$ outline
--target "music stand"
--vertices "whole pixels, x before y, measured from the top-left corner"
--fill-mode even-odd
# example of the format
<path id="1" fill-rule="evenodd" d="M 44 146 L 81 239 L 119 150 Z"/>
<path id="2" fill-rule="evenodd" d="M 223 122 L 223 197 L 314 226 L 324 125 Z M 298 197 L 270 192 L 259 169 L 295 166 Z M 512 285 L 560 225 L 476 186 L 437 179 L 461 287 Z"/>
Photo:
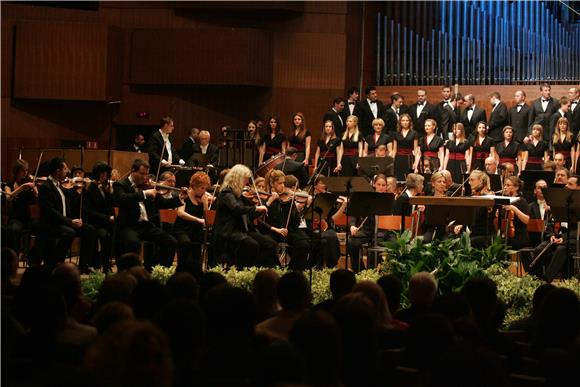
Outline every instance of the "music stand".
<path id="1" fill-rule="evenodd" d="M 368 176 L 372 178 L 372 177 L 379 174 L 383 174 L 386 176 L 394 176 L 394 159 L 389 156 L 385 157 L 362 157 L 358 159 L 359 169 L 359 174 Z"/>
<path id="2" fill-rule="evenodd" d="M 495 192 L 502 191 L 502 187 L 501 176 L 497 174 L 491 174 L 493 175 L 488 175 L 490 179 L 490 187 L 493 192 Z"/>
<path id="3" fill-rule="evenodd" d="M 352 186 L 351 191 L 354 192 L 374 192 L 374 188 L 373 187 L 364 177 L 358 176 L 352 176 L 350 182 Z"/>

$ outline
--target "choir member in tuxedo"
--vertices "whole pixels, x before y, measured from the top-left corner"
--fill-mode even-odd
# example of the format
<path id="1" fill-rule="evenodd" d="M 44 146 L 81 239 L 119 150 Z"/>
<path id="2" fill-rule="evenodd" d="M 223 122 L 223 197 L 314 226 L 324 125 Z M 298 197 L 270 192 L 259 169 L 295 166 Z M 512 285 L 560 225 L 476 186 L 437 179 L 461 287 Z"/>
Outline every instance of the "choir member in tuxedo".
<path id="1" fill-rule="evenodd" d="M 62 158 L 56 157 L 49 162 L 49 175 L 45 183 L 38 188 L 38 196 L 40 208 L 40 221 L 43 232 L 38 236 L 41 240 L 41 246 L 45 247 L 47 242 L 56 240 L 55 246 L 51 244 L 49 249 L 38 249 L 41 253 L 46 251 L 45 264 L 52 265 L 63 262 L 75 236 L 79 236 L 81 240 L 81 246 L 79 262 L 80 273 L 89 273 L 89 265 L 95 264 L 95 253 L 97 249 L 97 240 L 95 228 L 82 218 L 80 211 L 73 213 L 72 197 L 80 198 L 80 195 L 72 195 L 72 189 L 67 190 L 61 185 L 68 171 L 68 167 Z"/>
<path id="2" fill-rule="evenodd" d="M 387 108 L 385 108 L 382 114 L 382 118 L 385 123 L 386 133 L 392 137 L 396 133 L 400 115 L 407 112 L 406 106 L 404 104 L 404 97 L 397 93 L 391 95 L 391 105 Z"/>
<path id="3" fill-rule="evenodd" d="M 385 125 L 382 119 L 378 118 L 373 121 L 373 133 L 366 138 L 365 141 L 363 153 L 364 157 L 371 156 L 375 156 L 375 151 L 378 146 L 383 145 L 387 147 L 388 154 L 391 155 L 392 153 L 392 140 L 390 136 L 384 132 L 384 127 Z"/>
<path id="4" fill-rule="evenodd" d="M 161 119 L 160 125 L 160 129 L 150 136 L 147 146 L 147 148 L 149 155 L 149 161 L 153 171 L 157 172 L 160 163 L 161 165 L 161 173 L 169 169 L 171 165 L 176 164 L 184 165 L 185 161 L 181 159 L 171 141 L 170 135 L 174 130 L 174 120 L 170 117 L 166 116 Z"/>
<path id="5" fill-rule="evenodd" d="M 490 102 L 492 109 L 489 118 L 488 124 L 489 136 L 497 142 L 502 141 L 502 131 L 505 126 L 508 125 L 508 110 L 506 105 L 501 100 L 501 96 L 499 92 L 494 92 L 490 94 Z"/>
<path id="6" fill-rule="evenodd" d="M 495 151 L 499 161 L 499 164 L 510 163 L 518 167 L 518 172 L 523 169 L 526 148 L 522 146 L 522 144 L 514 140 L 513 129 L 511 126 L 505 126 L 502 131 L 503 135 L 503 140 L 495 144 Z"/>
<path id="7" fill-rule="evenodd" d="M 425 121 L 428 119 L 433 119 L 437 122 L 437 107 L 427 101 L 426 92 L 425 90 L 417 90 L 417 102 L 409 107 L 409 113 L 413 121 L 413 127 L 417 132 L 420 137 L 424 136 L 425 132 L 424 133 Z"/>
<path id="8" fill-rule="evenodd" d="M 569 89 L 568 96 L 570 103 L 570 123 L 571 129 L 575 137 L 577 137 L 580 131 L 580 87 L 574 87 Z"/>
<path id="9" fill-rule="evenodd" d="M 347 98 L 345 106 L 341 113 L 342 120 L 345 122 L 349 115 L 354 115 L 360 118 L 360 90 L 356 87 L 351 87 L 347 92 Z"/>
<path id="10" fill-rule="evenodd" d="M 485 171 L 485 159 L 491 155 L 497 158 L 495 154 L 495 142 L 487 134 L 487 124 L 482 121 L 477 124 L 475 137 L 470 142 L 471 163 L 469 168 L 469 172 L 477 169 L 481 171 Z"/>
<path id="11" fill-rule="evenodd" d="M 436 114 L 438 118 L 439 129 L 439 133 L 444 140 L 447 140 L 451 138 L 453 125 L 455 124 L 456 120 L 455 110 L 456 102 L 454 98 L 452 98 L 452 93 L 451 86 L 445 85 L 442 89 L 442 100 L 436 105 L 437 109 Z"/>
<path id="12" fill-rule="evenodd" d="M 359 128 L 364 138 L 373 132 L 372 123 L 375 118 L 380 118 L 383 113 L 384 107 L 382 102 L 378 98 L 377 90 L 375 86 L 367 86 L 366 91 L 365 89 L 366 99 L 360 103 L 360 108 L 361 106 L 359 120 L 360 123 Z"/>
<path id="13" fill-rule="evenodd" d="M 550 159 L 549 154 L 549 147 L 547 142 L 543 140 L 543 127 L 539 124 L 534 124 L 532 127 L 531 135 L 525 139 L 524 144 L 526 151 L 526 156 L 523 167 L 524 170 L 543 170 L 544 163 Z"/>
<path id="14" fill-rule="evenodd" d="M 309 164 L 309 160 L 311 149 L 311 132 L 306 127 L 305 119 L 303 113 L 298 112 L 293 115 L 292 129 L 289 140 L 289 146 L 296 148 L 296 161 L 301 162 L 306 168 Z"/>
<path id="15" fill-rule="evenodd" d="M 362 133 L 359 131 L 358 120 L 357 116 L 348 116 L 346 123 L 346 129 L 342 137 L 342 158 L 338 159 L 337 168 L 343 176 L 356 176 L 357 174 L 358 158 L 363 156 L 364 144 L 364 139 Z"/>
<path id="16" fill-rule="evenodd" d="M 207 130 L 202 130 L 199 135 L 199 142 L 193 145 L 192 149 L 193 151 L 192 158 L 194 164 L 198 164 L 198 166 L 204 167 L 209 166 L 213 166 L 217 164 L 219 159 L 219 149 L 217 145 L 210 143 L 210 134 Z"/>
<path id="17" fill-rule="evenodd" d="M 200 130 L 197 128 L 191 128 L 189 132 L 189 136 L 184 142 L 179 152 L 180 156 L 189 164 L 190 163 L 190 159 L 193 154 L 193 145 L 199 142 L 199 138 Z"/>
<path id="18" fill-rule="evenodd" d="M 345 129 L 345 125 L 346 119 L 342 117 L 342 114 L 345 109 L 345 103 L 343 99 L 338 97 L 333 100 L 333 107 L 328 111 L 324 114 L 322 122 L 324 123 L 329 120 L 333 122 L 333 126 L 338 137 L 341 137 Z"/>
<path id="19" fill-rule="evenodd" d="M 409 198 L 417 196 L 423 193 L 424 185 L 424 176 L 414 173 L 409 173 L 406 177 L 405 181 L 406 185 L 406 190 L 400 194 L 393 204 L 393 215 L 399 215 L 410 216 L 412 213 L 413 206 L 410 205 Z"/>
<path id="20" fill-rule="evenodd" d="M 533 101 L 531 108 L 531 115 L 532 125 L 537 123 L 542 125 L 544 130 L 544 139 L 549 141 L 550 137 L 550 117 L 558 110 L 559 106 L 558 102 L 551 96 L 551 86 L 547 83 L 542 83 L 540 87 L 541 95 L 540 97 Z"/>
<path id="21" fill-rule="evenodd" d="M 260 165 L 267 161 L 272 157 L 280 153 L 285 153 L 287 144 L 287 139 L 285 134 L 281 130 L 279 119 L 275 117 L 270 117 L 268 121 L 267 130 L 263 138 L 263 142 L 260 147 L 259 152 L 260 153 L 259 160 Z"/>
<path id="22" fill-rule="evenodd" d="M 463 99 L 465 108 L 461 113 L 460 118 L 460 122 L 463 124 L 468 138 L 474 138 L 477 133 L 475 133 L 476 125 L 479 122 L 487 122 L 485 109 L 484 110 L 475 104 L 475 100 L 473 94 L 468 94 Z"/>
<path id="23" fill-rule="evenodd" d="M 550 118 L 550 122 L 549 126 L 550 130 L 550 134 L 549 138 L 552 138 L 556 131 L 556 127 L 557 123 L 560 118 L 567 118 L 570 122 L 571 118 L 570 110 L 571 104 L 569 98 L 565 96 L 559 99 L 559 107 L 556 111 Z M 571 130 L 572 134 L 574 132 Z"/>
<path id="24" fill-rule="evenodd" d="M 461 183 L 463 180 L 463 174 L 468 172 L 467 166 L 470 165 L 471 157 L 470 143 L 466 138 L 463 124 L 459 123 L 455 123 L 453 126 L 453 138 L 445 143 L 445 152 L 444 169 L 449 171 L 451 173 L 452 179 L 455 183 Z"/>
<path id="25" fill-rule="evenodd" d="M 398 180 L 401 181 L 405 179 L 405 177 L 410 170 L 417 172 L 420 159 L 419 138 L 418 134 L 413 128 L 411 117 L 406 113 L 401 115 L 398 126 L 397 132 L 393 139 L 393 152 L 395 155 L 395 174 Z"/>
<path id="26" fill-rule="evenodd" d="M 250 169 L 243 165 L 237 164 L 231 168 L 225 176 L 217 199 L 216 214 L 213 232 L 213 244 L 215 251 L 215 256 L 218 263 L 225 263 L 242 267 L 255 266 L 264 255 L 264 248 L 269 244 L 258 232 L 254 233 L 250 231 L 253 220 L 262 214 L 267 214 L 268 210 L 264 204 L 256 205 L 248 203 L 242 196 L 243 189 L 249 184 L 252 176 Z"/>
<path id="27" fill-rule="evenodd" d="M 569 122 L 567 118 L 561 118 L 557 121 L 556 130 L 552 138 L 552 144 L 554 155 L 559 153 L 563 155 L 565 160 L 565 166 L 570 169 L 573 174 L 575 170 L 576 159 L 575 140 L 569 126 Z M 556 160 L 555 155 L 554 158 Z"/>
<path id="28" fill-rule="evenodd" d="M 120 245 L 121 253 L 129 252 L 140 253 L 141 243 L 144 240 L 153 242 L 158 248 L 158 252 L 155 257 L 147 256 L 145 260 L 145 267 L 149 269 L 158 264 L 168 267 L 172 265 L 177 245 L 175 238 L 160 228 L 154 221 L 158 216 L 158 208 L 174 208 L 182 206 L 181 200 L 185 195 L 182 191 L 178 197 L 167 199 L 157 194 L 156 188 L 147 186 L 149 178 L 149 165 L 146 161 L 138 159 L 132 163 L 130 174 L 123 179 L 114 183 L 113 187 L 115 204 L 119 206 L 118 225 L 118 241 Z"/>
<path id="29" fill-rule="evenodd" d="M 323 132 L 321 137 L 318 141 L 314 161 L 314 169 L 315 173 L 320 173 L 324 175 L 329 176 L 336 174 L 338 172 L 337 165 L 338 160 L 342 159 L 342 139 L 336 135 L 333 122 L 331 120 L 327 120 L 324 124 Z"/>
<path id="30" fill-rule="evenodd" d="M 308 175 L 305 168 L 303 163 L 297 161 L 297 149 L 291 146 L 286 149 L 286 157 L 283 163 L 276 166 L 275 169 L 283 171 L 285 175 L 293 175 L 298 179 L 299 183 L 299 187 L 305 187 L 308 181 Z"/>
<path id="31" fill-rule="evenodd" d="M 103 272 L 107 273 L 110 269 L 112 253 L 114 222 L 114 209 L 112 184 L 110 180 L 111 171 L 111 167 L 104 162 L 100 161 L 93 166 L 92 175 L 93 182 L 88 185 L 84 204 L 87 222 L 95 227 L 98 239 L 100 243 L 100 256 L 98 261 L 102 266 Z"/>
<path id="32" fill-rule="evenodd" d="M 504 218 L 509 215 L 510 210 L 513 214 L 513 224 L 515 232 L 513 237 L 508 236 L 507 241 L 507 245 L 516 250 L 529 246 L 529 239 L 527 229 L 527 225 L 530 219 L 530 208 L 525 198 L 521 194 L 523 182 L 516 176 L 509 176 L 504 179 L 503 190 L 503 195 L 511 197 L 517 197 L 520 199 L 512 204 L 502 206 L 503 213 L 502 218 Z"/>
<path id="33" fill-rule="evenodd" d="M 545 200 L 542 190 L 548 187 L 546 180 L 538 180 L 535 184 L 534 193 L 535 199 L 530 204 L 530 219 L 539 219 L 544 220 L 546 226 L 550 220 L 551 216 L 551 212 L 550 207 Z M 542 242 L 541 237 L 541 233 L 533 233 L 529 232 L 530 242 L 531 246 L 537 246 Z"/>
<path id="34" fill-rule="evenodd" d="M 525 103 L 526 96 L 525 91 L 519 90 L 514 93 L 514 104 L 509 111 L 508 118 L 508 124 L 514 128 L 516 141 L 523 142 L 525 137 L 527 137 L 529 129 L 532 125 L 533 120 L 532 117 L 532 109 Z"/>
<path id="35" fill-rule="evenodd" d="M 437 136 L 435 132 L 437 127 L 436 121 L 432 119 L 427 119 L 425 122 L 425 135 L 420 141 L 420 150 L 423 158 L 430 158 L 433 164 L 432 172 L 441 170 L 444 163 L 444 145 L 445 141 L 439 136 Z"/>
<path id="36" fill-rule="evenodd" d="M 127 150 L 129 151 L 141 153 L 145 151 L 145 138 L 143 134 L 139 133 L 139 134 L 135 135 L 132 145 Z"/>

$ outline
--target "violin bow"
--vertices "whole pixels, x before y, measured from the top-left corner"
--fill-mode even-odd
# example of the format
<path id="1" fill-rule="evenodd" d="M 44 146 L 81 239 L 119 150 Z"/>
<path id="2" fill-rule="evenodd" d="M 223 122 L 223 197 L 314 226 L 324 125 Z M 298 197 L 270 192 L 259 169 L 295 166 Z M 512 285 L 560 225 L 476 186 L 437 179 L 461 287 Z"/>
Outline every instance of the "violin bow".
<path id="1" fill-rule="evenodd" d="M 155 182 L 157 182 L 159 177 L 161 166 L 163 159 L 163 155 L 166 148 L 166 141 L 164 140 L 162 149 L 160 157 L 160 162 L 159 160 L 158 168 L 155 180 Z"/>
<path id="2" fill-rule="evenodd" d="M 36 181 L 37 177 L 37 176 L 39 169 L 40 164 L 43 157 L 43 151 L 41 151 L 37 164 L 35 172 L 33 179 L 33 181 Z"/>
<path id="3" fill-rule="evenodd" d="M 290 219 L 292 211 L 294 207 L 296 195 L 295 193 L 297 189 L 298 185 L 298 182 L 297 182 L 294 187 L 293 193 L 292 195 L 291 206 L 289 207 L 289 211 L 286 222 L 286 227 L 284 228 L 288 229 Z"/>

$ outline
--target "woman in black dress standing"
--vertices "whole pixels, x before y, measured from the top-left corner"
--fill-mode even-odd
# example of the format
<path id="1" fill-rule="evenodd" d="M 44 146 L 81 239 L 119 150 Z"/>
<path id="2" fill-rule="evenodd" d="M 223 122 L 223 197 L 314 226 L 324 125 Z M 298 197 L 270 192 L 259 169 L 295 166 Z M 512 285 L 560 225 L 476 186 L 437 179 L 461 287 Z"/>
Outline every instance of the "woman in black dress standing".
<path id="1" fill-rule="evenodd" d="M 521 144 L 513 139 L 513 128 L 510 126 L 505 126 L 502 131 L 503 135 L 503 141 L 497 143 L 495 147 L 496 153 L 499 159 L 499 164 L 510 163 L 517 167 L 517 172 L 522 170 L 523 162 L 525 158 L 525 151 Z"/>
<path id="2" fill-rule="evenodd" d="M 337 170 L 337 159 L 342 157 L 342 140 L 336 136 L 333 121 L 327 120 L 324 124 L 322 137 L 317 141 L 317 148 L 314 161 L 314 169 L 315 173 L 319 173 L 326 176 L 330 176 L 336 174 Z M 320 168 L 320 171 L 316 171 Z"/>
<path id="3" fill-rule="evenodd" d="M 479 122 L 476 126 L 476 134 L 470 145 L 471 163 L 469 170 L 470 171 L 476 170 L 485 171 L 485 159 L 491 155 L 497 159 L 495 152 L 495 143 L 487 134 L 487 124 L 484 122 Z"/>
<path id="4" fill-rule="evenodd" d="M 302 113 L 298 112 L 293 115 L 293 128 L 292 133 L 289 139 L 290 146 L 292 146 L 297 149 L 297 156 L 296 161 L 302 162 L 306 168 L 309 164 L 309 160 L 311 148 L 311 133 L 306 127 L 304 116 Z"/>
<path id="5" fill-rule="evenodd" d="M 432 172 L 438 171 L 442 169 L 441 166 L 444 165 L 444 141 L 441 137 L 436 135 L 435 132 L 437 125 L 436 121 L 432 119 L 427 119 L 425 122 L 425 135 L 420 142 L 420 147 L 422 158 L 429 157 L 433 164 Z"/>
<path id="6" fill-rule="evenodd" d="M 553 137 L 552 141 L 554 157 L 558 153 L 562 153 L 565 159 L 565 164 L 566 168 L 570 168 L 570 172 L 574 173 L 575 169 L 575 159 L 576 161 L 573 135 L 571 131 L 570 131 L 568 118 L 562 117 L 557 121 L 556 130 Z"/>
<path id="7" fill-rule="evenodd" d="M 393 151 L 395 155 L 395 174 L 398 181 L 404 181 L 407 174 L 411 170 L 417 171 L 420 158 L 419 141 L 417 132 L 413 130 L 412 121 L 410 115 L 404 112 L 400 117 L 393 143 Z"/>
<path id="8" fill-rule="evenodd" d="M 260 147 L 263 142 L 262 133 L 259 131 L 257 122 L 253 120 L 248 123 L 247 128 L 247 140 L 245 143 L 245 150 L 244 161 L 247 162 L 251 159 L 251 169 L 255 170 L 259 164 L 259 153 Z"/>
<path id="9" fill-rule="evenodd" d="M 377 118 L 372 121 L 374 133 L 368 135 L 365 140 L 364 149 L 363 153 L 365 157 L 370 156 L 375 156 L 375 149 L 381 145 L 385 145 L 387 148 L 387 155 L 391 156 L 392 152 L 392 140 L 389 135 L 384 132 L 384 128 L 385 124 L 382 118 Z"/>
<path id="10" fill-rule="evenodd" d="M 267 132 L 263 139 L 263 143 L 261 144 L 260 149 L 259 164 L 261 165 L 272 157 L 280 153 L 285 153 L 287 140 L 285 134 L 281 130 L 278 118 L 272 116 L 268 121 Z"/>
<path id="11" fill-rule="evenodd" d="M 522 168 L 525 170 L 543 170 L 543 163 L 549 160 L 549 147 L 547 142 L 543 140 L 543 128 L 541 124 L 534 124 L 532 127 L 532 133 L 525 145 L 527 153 Z"/>
<path id="12" fill-rule="evenodd" d="M 470 144 L 465 135 L 465 130 L 463 124 L 459 123 L 455 123 L 453 127 L 453 139 L 446 142 L 445 160 L 443 169 L 449 170 L 455 183 L 461 183 L 463 180 L 463 174 L 467 172 L 467 167 L 470 163 L 471 157 Z"/>
<path id="13" fill-rule="evenodd" d="M 358 124 L 358 118 L 352 114 L 346 120 L 346 129 L 342 137 L 342 158 L 338 158 L 337 168 L 343 176 L 356 176 L 357 172 L 358 158 L 363 156 L 363 146 L 364 140 L 362 135 L 359 131 Z"/>

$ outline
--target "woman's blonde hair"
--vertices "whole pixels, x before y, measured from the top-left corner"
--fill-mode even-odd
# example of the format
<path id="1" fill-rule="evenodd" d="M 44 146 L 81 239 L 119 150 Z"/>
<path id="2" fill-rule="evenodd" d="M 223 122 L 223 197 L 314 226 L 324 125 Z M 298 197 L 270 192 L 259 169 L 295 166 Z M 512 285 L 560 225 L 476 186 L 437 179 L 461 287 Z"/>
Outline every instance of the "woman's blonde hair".
<path id="1" fill-rule="evenodd" d="M 358 121 L 358 117 L 353 115 L 351 115 L 347 117 L 346 121 L 347 121 L 352 118 L 354 121 L 355 125 L 354 130 L 354 134 L 352 138 L 353 143 L 354 142 L 358 142 L 359 138 L 359 133 Z M 348 138 L 349 132 L 348 127 L 344 132 L 342 139 L 343 140 L 347 140 Z"/>
<path id="2" fill-rule="evenodd" d="M 269 190 L 271 190 L 272 187 L 274 182 L 281 178 L 285 178 L 285 175 L 283 171 L 274 169 L 267 174 L 266 178 L 266 182 Z"/>
<path id="3" fill-rule="evenodd" d="M 228 188 L 233 192 L 236 197 L 240 197 L 245 184 L 244 179 L 248 179 L 252 177 L 252 174 L 249 168 L 241 164 L 237 164 L 231 168 L 225 177 L 222 185 L 221 190 Z"/>
<path id="4" fill-rule="evenodd" d="M 567 142 L 571 142 L 573 134 L 570 130 L 569 122 L 567 118 L 563 117 L 559 118 L 561 119 L 558 119 L 556 127 L 554 131 L 553 140 L 553 144 L 555 144 L 559 142 L 560 136 L 559 124 L 562 122 L 566 123 L 567 132 L 566 137 Z"/>
<path id="5" fill-rule="evenodd" d="M 397 131 L 400 132 L 402 131 L 401 122 L 402 118 L 404 117 L 408 118 L 409 122 L 409 128 L 412 132 L 414 130 L 413 125 L 413 121 L 411 117 L 408 113 L 405 113 L 401 114 L 397 124 Z"/>
<path id="6" fill-rule="evenodd" d="M 479 170 L 473 170 L 470 175 L 469 178 L 476 178 L 480 179 L 485 190 L 489 191 L 490 189 L 490 179 L 488 175 L 484 172 Z"/>

